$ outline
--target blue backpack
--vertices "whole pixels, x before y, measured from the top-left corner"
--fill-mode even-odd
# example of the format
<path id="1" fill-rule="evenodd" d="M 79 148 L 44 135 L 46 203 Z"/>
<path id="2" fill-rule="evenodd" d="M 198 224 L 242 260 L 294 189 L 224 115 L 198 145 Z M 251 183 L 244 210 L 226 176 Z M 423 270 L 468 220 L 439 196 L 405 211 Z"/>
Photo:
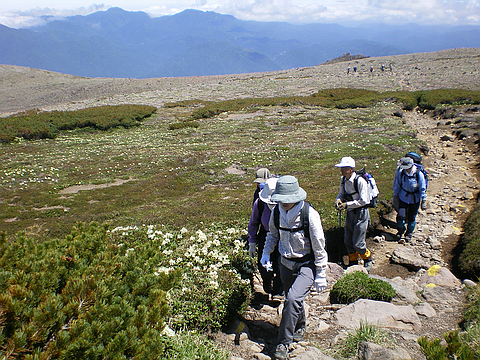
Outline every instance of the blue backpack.
<path id="1" fill-rule="evenodd" d="M 423 174 L 425 179 L 426 189 L 428 189 L 428 183 L 429 177 L 428 172 L 427 172 L 422 164 L 422 159 L 420 155 L 414 152 L 408 152 L 405 156 L 405 157 L 409 157 L 413 159 L 414 162 L 417 169 L 417 174 L 416 172 L 417 178 L 418 181 L 418 171 L 421 171 Z"/>

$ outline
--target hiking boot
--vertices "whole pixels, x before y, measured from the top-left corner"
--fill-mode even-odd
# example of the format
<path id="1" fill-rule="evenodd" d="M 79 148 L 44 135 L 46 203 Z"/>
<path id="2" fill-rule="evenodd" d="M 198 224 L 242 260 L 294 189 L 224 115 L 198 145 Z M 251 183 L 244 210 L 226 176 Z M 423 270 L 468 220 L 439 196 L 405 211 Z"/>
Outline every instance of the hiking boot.
<path id="1" fill-rule="evenodd" d="M 284 360 L 288 359 L 288 346 L 284 344 L 281 343 L 277 345 L 274 355 L 274 358 L 277 360 Z"/>
<path id="2" fill-rule="evenodd" d="M 405 235 L 405 242 L 409 243 L 410 242 L 411 242 L 413 234 L 412 236 L 412 233 L 409 233 Z"/>
<path id="3" fill-rule="evenodd" d="M 294 332 L 293 337 L 293 341 L 295 342 L 299 342 L 303 341 L 304 337 L 304 335 L 306 331 L 305 327 L 301 327 Z"/>

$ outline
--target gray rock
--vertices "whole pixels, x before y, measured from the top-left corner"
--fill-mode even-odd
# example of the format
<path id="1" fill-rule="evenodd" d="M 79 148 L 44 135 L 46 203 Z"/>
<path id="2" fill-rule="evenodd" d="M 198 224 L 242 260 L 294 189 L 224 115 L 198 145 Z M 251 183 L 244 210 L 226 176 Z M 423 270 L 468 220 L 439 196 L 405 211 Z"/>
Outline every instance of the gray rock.
<path id="1" fill-rule="evenodd" d="M 338 325 L 348 328 L 358 328 L 361 321 L 383 327 L 404 330 L 420 330 L 422 326 L 420 320 L 412 306 L 399 306 L 386 302 L 377 301 L 371 300 L 361 299 L 339 310 L 335 315 Z"/>
<path id="2" fill-rule="evenodd" d="M 438 266 L 439 265 L 434 265 L 426 272 L 421 275 L 418 281 L 419 286 L 425 286 L 428 284 L 434 284 L 439 286 L 454 287 L 458 287 L 461 285 L 461 281 L 454 276 L 447 268 Z"/>
<path id="3" fill-rule="evenodd" d="M 421 302 L 421 299 L 417 296 L 415 292 L 403 286 L 394 280 L 379 276 L 375 275 L 370 275 L 370 277 L 385 281 L 389 283 L 393 288 L 396 292 L 396 295 L 392 301 L 392 303 L 399 305 L 412 304 L 412 305 Z"/>
<path id="4" fill-rule="evenodd" d="M 396 248 L 391 258 L 391 261 L 404 266 L 415 270 L 419 270 L 421 268 L 427 269 L 428 265 L 422 257 L 414 253 L 413 250 L 403 246 Z"/>
<path id="5" fill-rule="evenodd" d="M 368 272 L 364 266 L 360 265 L 352 265 L 354 266 L 350 266 L 345 270 L 345 274 L 347 274 L 352 273 L 357 271 L 364 272 L 366 274 L 368 274 Z"/>
<path id="6" fill-rule="evenodd" d="M 383 347 L 374 343 L 368 342 L 363 342 L 359 347 L 357 354 L 358 359 L 367 360 L 397 360 L 401 359 L 403 360 L 412 359 L 408 352 L 402 348 L 398 348 L 394 350 Z"/>
<path id="7" fill-rule="evenodd" d="M 329 262 L 327 265 L 326 280 L 327 278 L 327 287 L 330 288 L 344 275 L 344 269 L 339 265 L 338 264 Z"/>
<path id="8" fill-rule="evenodd" d="M 430 245 L 433 250 L 440 250 L 441 248 L 441 244 L 436 238 L 432 237 L 428 237 L 428 241 Z"/>
<path id="9" fill-rule="evenodd" d="M 431 305 L 425 302 L 422 303 L 414 306 L 414 308 L 417 313 L 417 314 L 422 315 L 428 318 L 430 318 L 436 316 L 436 312 Z"/>
<path id="10" fill-rule="evenodd" d="M 473 281 L 469 279 L 465 279 L 461 282 L 465 285 L 471 287 L 473 287 L 477 285 L 478 284 Z"/>
<path id="11" fill-rule="evenodd" d="M 306 348 L 306 351 L 301 354 L 295 356 L 294 359 L 297 360 L 335 360 L 334 358 L 329 356 L 322 353 L 318 348 L 310 346 Z"/>
<path id="12" fill-rule="evenodd" d="M 458 301 L 453 295 L 450 291 L 450 288 L 443 287 L 439 286 L 433 287 L 426 287 L 423 292 L 423 296 L 427 302 L 435 304 L 441 304 L 445 305 L 449 304 L 458 303 Z"/>

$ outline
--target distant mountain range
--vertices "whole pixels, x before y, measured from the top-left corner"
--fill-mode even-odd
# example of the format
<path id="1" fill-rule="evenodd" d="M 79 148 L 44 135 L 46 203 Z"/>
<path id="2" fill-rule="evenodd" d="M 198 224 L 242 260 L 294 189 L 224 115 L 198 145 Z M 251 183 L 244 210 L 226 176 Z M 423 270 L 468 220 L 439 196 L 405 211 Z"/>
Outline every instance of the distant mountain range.
<path id="1" fill-rule="evenodd" d="M 0 63 L 55 71 L 79 76 L 137 78 L 193 76 L 231 74 L 280 70 L 317 65 L 346 53 L 374 56 L 396 55 L 464 47 L 480 47 L 480 26 L 424 26 L 413 24 L 399 26 L 376 24 L 349 27 L 333 24 L 294 25 L 281 22 L 260 22 L 239 20 L 232 16 L 194 10 L 186 10 L 175 15 L 152 18 L 144 12 L 128 12 L 118 8 L 111 8 L 106 11 L 98 12 L 85 16 L 75 16 L 49 22 L 44 26 L 26 29 L 12 29 L 0 24 Z"/>

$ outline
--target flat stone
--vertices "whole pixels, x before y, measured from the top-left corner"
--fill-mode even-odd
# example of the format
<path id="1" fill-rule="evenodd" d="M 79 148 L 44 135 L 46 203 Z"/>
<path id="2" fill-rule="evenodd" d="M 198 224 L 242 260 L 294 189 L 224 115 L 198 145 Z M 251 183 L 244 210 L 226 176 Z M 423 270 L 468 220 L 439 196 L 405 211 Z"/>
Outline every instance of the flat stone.
<path id="1" fill-rule="evenodd" d="M 365 360 L 393 360 L 404 359 L 402 360 L 412 359 L 407 350 L 403 348 L 389 349 L 371 342 L 364 342 L 360 344 L 357 354 L 357 358 Z"/>
<path id="2" fill-rule="evenodd" d="M 417 314 L 422 315 L 428 318 L 430 318 L 436 316 L 436 312 L 431 305 L 426 302 L 424 302 L 420 304 L 414 306 L 414 308 L 417 313 Z"/>
<path id="3" fill-rule="evenodd" d="M 392 256 L 391 261 L 398 264 L 402 265 L 415 270 L 418 270 L 422 268 L 426 269 L 429 267 L 423 258 L 413 252 L 413 250 L 403 246 L 396 248 Z"/>
<path id="4" fill-rule="evenodd" d="M 378 301 L 361 299 L 339 310 L 335 315 L 338 325 L 343 326 L 350 329 L 359 327 L 360 322 L 364 321 L 368 323 L 383 327 L 404 330 L 420 330 L 422 326 L 420 320 L 412 306 L 395 305 L 387 302 Z"/>

